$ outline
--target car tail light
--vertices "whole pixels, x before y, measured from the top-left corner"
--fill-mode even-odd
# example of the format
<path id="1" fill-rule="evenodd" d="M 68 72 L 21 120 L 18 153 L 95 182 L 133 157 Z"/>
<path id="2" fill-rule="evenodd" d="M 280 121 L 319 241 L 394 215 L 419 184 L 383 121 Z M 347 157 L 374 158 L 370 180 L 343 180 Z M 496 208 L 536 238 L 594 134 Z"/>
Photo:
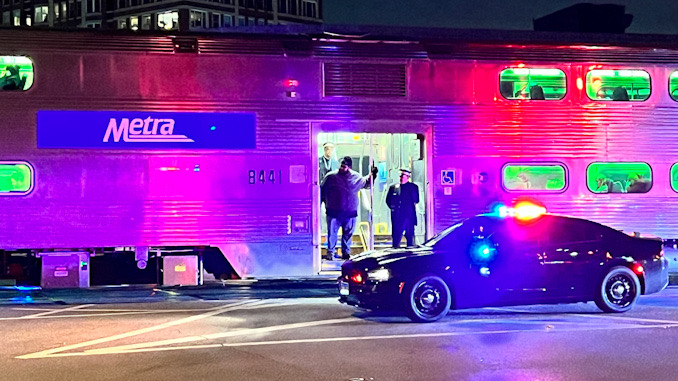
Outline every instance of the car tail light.
<path id="1" fill-rule="evenodd" d="M 358 270 L 353 270 L 353 271 L 350 276 L 350 280 L 355 283 L 360 284 L 364 283 L 364 278 L 362 273 Z"/>
<path id="2" fill-rule="evenodd" d="M 638 264 L 636 264 L 633 268 L 633 270 L 635 273 L 640 275 L 643 274 L 644 271 L 644 267 L 642 265 Z"/>

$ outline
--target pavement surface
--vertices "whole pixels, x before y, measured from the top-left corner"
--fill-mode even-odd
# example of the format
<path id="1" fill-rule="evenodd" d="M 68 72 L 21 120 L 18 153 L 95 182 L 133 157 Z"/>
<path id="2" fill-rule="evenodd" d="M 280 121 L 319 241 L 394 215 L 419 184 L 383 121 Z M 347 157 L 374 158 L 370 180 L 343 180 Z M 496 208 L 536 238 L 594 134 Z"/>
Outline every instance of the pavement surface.
<path id="1" fill-rule="evenodd" d="M 678 337 L 678 287 L 670 287 L 660 293 L 642 297 L 632 310 L 623 314 L 603 314 L 591 303 L 490 308 L 454 311 L 437 323 L 416 324 L 401 316 L 361 310 L 338 303 L 334 283 L 328 279 L 323 281 L 299 280 L 237 281 L 220 287 L 102 289 L 45 291 L 32 290 L 35 302 L 0 306 L 0 367 L 3 380 L 358 380 L 676 380 L 678 373 L 677 349 Z"/>

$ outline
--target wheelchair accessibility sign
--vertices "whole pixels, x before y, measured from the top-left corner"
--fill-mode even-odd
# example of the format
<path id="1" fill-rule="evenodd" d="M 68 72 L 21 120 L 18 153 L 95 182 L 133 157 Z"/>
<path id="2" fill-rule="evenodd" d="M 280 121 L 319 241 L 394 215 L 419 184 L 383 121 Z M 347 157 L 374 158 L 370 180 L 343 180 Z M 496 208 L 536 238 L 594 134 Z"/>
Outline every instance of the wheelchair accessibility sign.
<path id="1" fill-rule="evenodd" d="M 455 170 L 441 170 L 441 184 L 444 185 L 455 185 Z"/>

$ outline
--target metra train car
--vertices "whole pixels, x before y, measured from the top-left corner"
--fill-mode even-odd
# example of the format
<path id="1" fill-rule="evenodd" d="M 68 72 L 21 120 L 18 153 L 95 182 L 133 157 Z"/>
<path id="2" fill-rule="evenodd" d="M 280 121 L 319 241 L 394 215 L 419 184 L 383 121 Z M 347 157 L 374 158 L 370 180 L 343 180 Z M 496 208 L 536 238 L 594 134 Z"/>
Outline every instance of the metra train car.
<path id="1" fill-rule="evenodd" d="M 527 197 L 541 202 L 551 212 L 591 219 L 625 231 L 678 239 L 678 140 L 678 39 L 592 36 L 508 32 L 500 34 L 455 32 L 392 38 L 385 31 L 354 37 L 336 34 L 180 36 L 13 30 L 0 30 L 0 242 L 5 277 L 35 280 L 36 267 L 53 253 L 69 252 L 91 259 L 91 273 L 108 274 L 120 267 L 178 253 L 204 257 L 207 270 L 223 277 L 313 275 L 334 264 L 324 261 L 325 219 L 318 186 L 323 156 L 352 156 L 355 170 L 367 175 L 372 164 L 380 170 L 371 188 L 360 192 L 359 222 L 352 242 L 356 251 L 390 245 L 390 215 L 384 201 L 388 186 L 398 181 L 398 169 L 408 168 L 421 191 L 416 234 L 418 242 L 465 217 L 489 211 L 493 205 Z M 326 142 L 334 143 L 334 151 L 323 151 Z M 225 257 L 235 273 L 228 274 Z M 54 274 L 69 270 L 55 266 Z"/>

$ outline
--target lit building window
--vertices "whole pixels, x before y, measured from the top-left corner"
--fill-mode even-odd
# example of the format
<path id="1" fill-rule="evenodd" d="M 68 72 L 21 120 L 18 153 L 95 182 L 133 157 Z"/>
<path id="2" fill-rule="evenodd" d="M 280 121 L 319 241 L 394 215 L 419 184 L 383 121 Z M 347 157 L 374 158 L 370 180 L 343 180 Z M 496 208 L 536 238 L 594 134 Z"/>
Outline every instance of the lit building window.
<path id="1" fill-rule="evenodd" d="M 151 28 L 151 15 L 142 15 L 142 19 L 141 28 L 143 30 L 150 30 Z"/>
<path id="2" fill-rule="evenodd" d="M 593 100 L 608 101 L 644 101 L 649 98 L 651 91 L 650 74 L 643 70 L 592 70 L 587 73 L 586 80 L 586 92 L 588 97 Z"/>
<path id="3" fill-rule="evenodd" d="M 192 10 L 190 12 L 190 27 L 193 28 L 206 28 L 207 26 L 207 16 L 206 12 L 202 11 Z"/>
<path id="4" fill-rule="evenodd" d="M 179 28 L 178 15 L 178 11 L 171 11 L 157 14 L 157 20 L 158 28 L 166 30 L 178 30 Z"/>
<path id="5" fill-rule="evenodd" d="M 35 18 L 35 22 L 38 23 L 42 23 L 47 22 L 48 14 L 48 7 L 49 6 L 46 5 L 42 6 L 36 6 L 34 10 Z"/>
<path id="6" fill-rule="evenodd" d="M 137 31 L 139 28 L 139 17 L 137 16 L 133 16 L 131 17 L 130 18 L 130 29 L 134 30 L 132 31 Z"/>
<path id="7" fill-rule="evenodd" d="M 500 92 L 503 97 L 510 100 L 519 100 L 523 99 L 534 100 L 559 100 L 565 97 L 566 91 L 566 75 L 562 70 L 551 68 L 510 68 L 502 70 L 500 74 Z"/>

